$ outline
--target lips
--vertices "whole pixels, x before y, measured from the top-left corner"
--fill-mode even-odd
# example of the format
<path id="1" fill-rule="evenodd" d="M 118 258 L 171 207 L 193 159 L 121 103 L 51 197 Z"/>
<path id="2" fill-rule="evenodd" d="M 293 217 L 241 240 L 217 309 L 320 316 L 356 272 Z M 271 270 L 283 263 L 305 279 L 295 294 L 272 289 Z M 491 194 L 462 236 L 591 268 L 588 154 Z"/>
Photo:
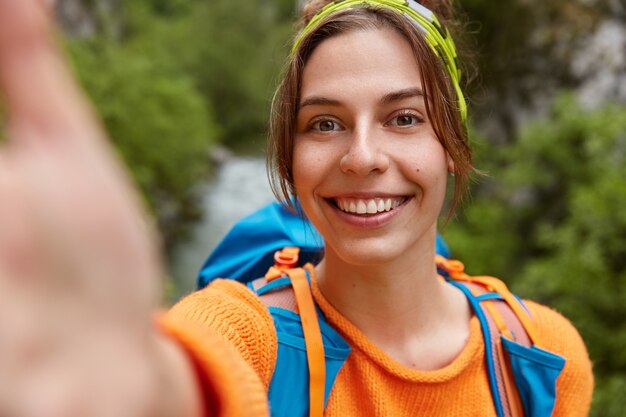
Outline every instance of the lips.
<path id="1" fill-rule="evenodd" d="M 344 197 L 331 199 L 336 207 L 342 211 L 347 213 L 360 215 L 381 213 L 390 211 L 401 205 L 407 200 L 407 196 L 400 196 L 396 197 L 386 197 L 364 198 L 350 198 Z"/>

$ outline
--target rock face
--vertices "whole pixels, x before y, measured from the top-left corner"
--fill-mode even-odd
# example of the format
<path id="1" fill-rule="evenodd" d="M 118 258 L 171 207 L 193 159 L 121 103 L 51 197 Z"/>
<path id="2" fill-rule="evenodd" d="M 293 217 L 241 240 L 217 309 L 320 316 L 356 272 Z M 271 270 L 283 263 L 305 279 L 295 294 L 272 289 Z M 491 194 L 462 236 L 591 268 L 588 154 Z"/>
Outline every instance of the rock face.
<path id="1" fill-rule="evenodd" d="M 92 36 L 98 31 L 100 19 L 105 16 L 109 16 L 119 10 L 120 0 L 93 0 L 88 2 L 83 0 L 57 0 L 55 4 L 55 10 L 57 18 L 65 34 L 71 37 L 88 37 Z"/>
<path id="2" fill-rule="evenodd" d="M 478 126 L 493 142 L 505 144 L 515 139 L 519 128 L 531 120 L 546 116 L 556 95 L 563 90 L 573 91 L 579 98 L 582 105 L 589 108 L 594 108 L 608 101 L 626 104 L 626 3 L 622 0 L 558 0 L 537 3 L 526 0 L 511 0 L 518 7 L 519 15 L 501 20 L 485 20 L 488 37 L 478 31 L 481 48 L 481 80 L 478 91 L 472 92 L 474 120 Z M 471 18 L 483 21 L 485 9 L 475 10 Z"/>
<path id="3" fill-rule="evenodd" d="M 571 64 L 571 71 L 580 81 L 578 92 L 582 104 L 588 107 L 595 107 L 604 101 L 608 100 L 626 103 L 626 22 L 611 18 L 600 23 L 594 33 L 589 34 L 579 51 L 575 54 Z"/>

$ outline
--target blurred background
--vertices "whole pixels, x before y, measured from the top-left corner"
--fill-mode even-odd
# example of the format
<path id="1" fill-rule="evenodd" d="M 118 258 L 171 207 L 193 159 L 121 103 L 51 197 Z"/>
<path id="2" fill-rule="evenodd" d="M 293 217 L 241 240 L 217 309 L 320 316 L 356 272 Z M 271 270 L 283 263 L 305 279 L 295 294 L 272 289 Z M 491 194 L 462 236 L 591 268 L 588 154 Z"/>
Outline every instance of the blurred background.
<path id="1" fill-rule="evenodd" d="M 505 0 L 460 0 L 460 5 L 466 15 L 463 42 L 475 58 L 479 76 L 466 88 L 471 101 L 472 139 L 476 154 L 475 165 L 487 174 L 474 184 L 472 199 L 442 231 L 455 257 L 466 261 L 470 273 L 495 275 L 505 279 L 517 294 L 551 305 L 571 319 L 584 337 L 593 361 L 597 381 L 592 416 L 624 417 L 626 401 L 626 3 L 622 0 Z M 288 49 L 298 4 L 297 0 L 57 0 L 57 15 L 76 74 L 91 97 L 118 150 L 127 163 L 162 232 L 170 270 L 168 303 L 193 289 L 196 274 L 207 254 L 238 218 L 272 200 L 265 176 L 263 154 L 270 99 Z"/>

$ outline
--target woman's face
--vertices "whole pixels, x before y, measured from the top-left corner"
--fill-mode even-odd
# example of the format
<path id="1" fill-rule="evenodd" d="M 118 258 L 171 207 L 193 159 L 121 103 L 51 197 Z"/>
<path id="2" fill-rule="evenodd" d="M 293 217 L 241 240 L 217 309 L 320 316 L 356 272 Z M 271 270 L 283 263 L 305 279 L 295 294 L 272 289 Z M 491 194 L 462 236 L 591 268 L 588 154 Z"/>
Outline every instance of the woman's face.
<path id="1" fill-rule="evenodd" d="M 357 265 L 380 264 L 424 250 L 433 251 L 437 219 L 445 196 L 447 171 L 452 168 L 452 162 L 437 138 L 427 115 L 418 65 L 407 41 L 394 30 L 383 29 L 351 32 L 325 40 L 315 49 L 304 70 L 293 157 L 293 175 L 297 194 L 307 215 L 325 239 L 326 251 L 332 251 L 346 262 Z"/>

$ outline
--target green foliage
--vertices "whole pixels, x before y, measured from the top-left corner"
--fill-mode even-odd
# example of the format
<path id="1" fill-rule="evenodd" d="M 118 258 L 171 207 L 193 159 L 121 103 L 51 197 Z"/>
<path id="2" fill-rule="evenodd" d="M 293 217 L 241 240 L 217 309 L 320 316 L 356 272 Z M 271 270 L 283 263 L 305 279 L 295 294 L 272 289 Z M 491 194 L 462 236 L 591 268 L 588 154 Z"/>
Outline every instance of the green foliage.
<path id="1" fill-rule="evenodd" d="M 232 148 L 243 148 L 252 142 L 258 153 L 263 147 L 271 97 L 283 59 L 287 51 L 286 42 L 289 33 L 290 23 L 285 14 L 285 1 L 257 1 L 235 6 L 231 0 L 216 0 L 209 2 L 200 2 L 193 7 L 193 11 L 181 25 L 178 37 L 169 37 L 170 45 L 189 45 L 178 58 L 192 75 L 201 93 L 212 103 L 223 133 L 222 142 Z"/>
<path id="2" fill-rule="evenodd" d="M 246 3 L 244 8 L 228 0 L 199 1 L 189 0 L 178 0 L 174 2 L 164 2 L 160 0 L 142 0 L 124 6 L 128 16 L 127 33 L 136 34 L 142 31 L 148 20 L 151 25 L 152 37 L 144 36 L 141 51 L 158 49 L 170 51 L 170 59 L 191 78 L 197 90 L 210 105 L 221 133 L 219 140 L 226 146 L 237 149 L 254 148 L 257 153 L 263 148 L 271 98 L 284 57 L 288 50 L 287 41 L 291 31 L 291 21 L 295 6 L 293 0 L 266 0 Z"/>
<path id="3" fill-rule="evenodd" d="M 608 105 L 593 111 L 582 109 L 573 97 L 564 94 L 555 102 L 550 118 L 529 124 L 510 147 L 499 149 L 495 145 L 480 155 L 478 165 L 485 164 L 498 179 L 490 179 L 476 192 L 477 196 L 456 225 L 451 224 L 446 234 L 458 257 L 468 260 L 470 272 L 494 274 L 505 278 L 516 292 L 554 307 L 573 321 L 585 340 L 594 364 L 597 386 L 593 415 L 618 416 L 623 399 L 614 394 L 626 385 L 626 227 L 626 106 Z"/>
<path id="4" fill-rule="evenodd" d="M 156 26 L 149 14 L 141 15 L 134 22 L 144 29 L 141 35 L 118 39 L 104 35 L 92 39 L 68 41 L 68 46 L 78 75 L 93 102 L 109 134 L 143 192 L 149 206 L 153 209 L 168 246 L 184 231 L 188 221 L 200 216 L 192 186 L 205 176 L 209 168 L 208 153 L 211 144 L 219 134 L 219 130 L 212 122 L 210 106 L 195 87 L 193 78 L 177 65 L 172 52 L 162 47 L 159 37 L 165 34 L 156 30 Z"/>

